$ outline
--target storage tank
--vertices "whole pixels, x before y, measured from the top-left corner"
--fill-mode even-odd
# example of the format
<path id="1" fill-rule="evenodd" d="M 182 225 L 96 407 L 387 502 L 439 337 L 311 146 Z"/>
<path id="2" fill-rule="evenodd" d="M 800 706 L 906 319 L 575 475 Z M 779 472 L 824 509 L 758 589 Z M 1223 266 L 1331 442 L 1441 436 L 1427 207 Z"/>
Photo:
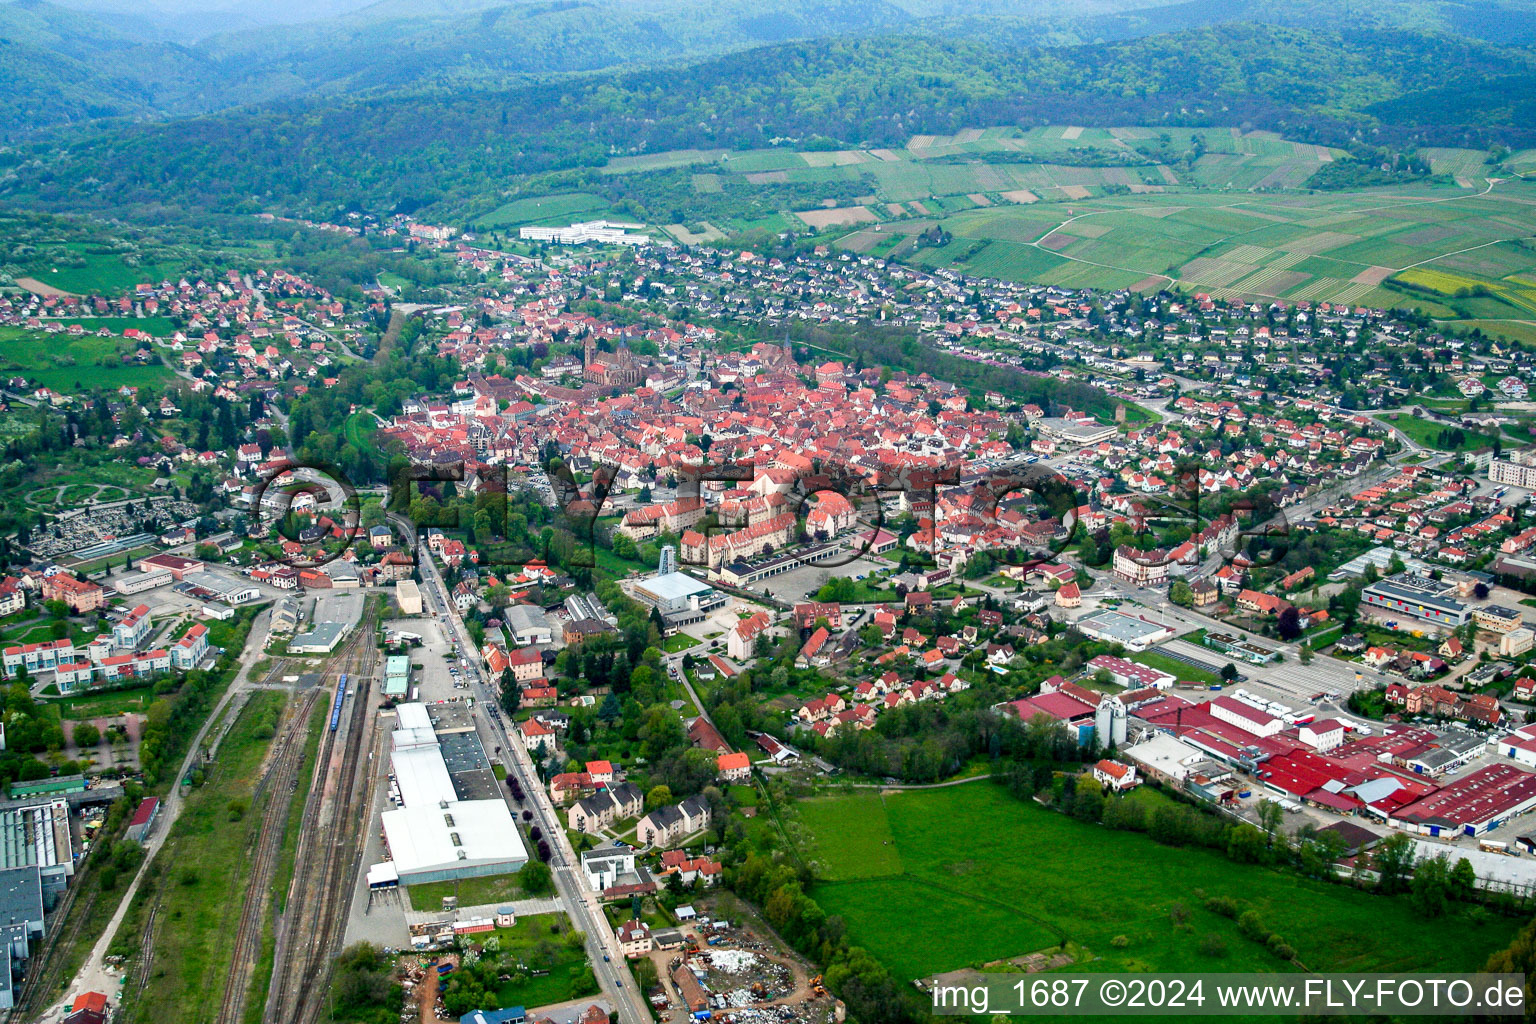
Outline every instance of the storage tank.
<path id="1" fill-rule="evenodd" d="M 1100 701 L 1095 714 L 1095 725 L 1096 735 L 1101 746 L 1107 747 L 1111 745 L 1122 746 L 1127 738 L 1127 713 L 1123 704 L 1112 696 L 1106 696 Z"/>

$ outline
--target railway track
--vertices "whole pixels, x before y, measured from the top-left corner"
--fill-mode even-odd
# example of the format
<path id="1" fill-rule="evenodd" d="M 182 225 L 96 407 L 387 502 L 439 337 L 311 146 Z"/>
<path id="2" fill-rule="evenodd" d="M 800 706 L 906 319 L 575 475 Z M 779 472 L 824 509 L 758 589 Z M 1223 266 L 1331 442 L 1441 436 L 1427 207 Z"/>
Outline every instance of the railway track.
<path id="1" fill-rule="evenodd" d="M 46 1005 L 51 993 L 58 987 L 68 952 L 73 947 L 92 912 L 98 896 L 95 888 L 80 908 L 75 906 L 79 889 L 77 885 L 71 888 L 65 897 L 66 901 L 57 911 L 69 923 L 68 927 L 54 936 L 40 955 L 40 963 L 47 965 L 44 969 L 28 975 L 23 995 L 17 1006 L 15 1019 L 22 1020 L 34 1019 Z"/>
<path id="2" fill-rule="evenodd" d="M 141 998 L 148 984 L 154 956 L 155 929 L 161 902 L 160 893 L 155 893 L 144 924 L 136 973 L 136 984 L 134 988 L 134 1002 Z"/>
<path id="3" fill-rule="evenodd" d="M 281 855 L 290 808 L 304 754 L 312 712 L 322 693 L 321 688 L 313 688 L 301 698 L 299 707 L 286 724 L 264 773 L 253 794 L 254 799 L 266 798 L 254 849 L 251 853 L 252 863 L 228 974 L 216 1024 L 237 1024 L 243 1019 L 253 976 L 260 960 L 265 912 L 271 901 L 270 889 Z"/>
<path id="4" fill-rule="evenodd" d="M 342 657 L 340 671 L 356 681 L 355 692 L 347 698 L 351 704 L 336 732 L 327 732 L 316 766 L 316 777 L 305 810 L 292 881 L 282 919 L 278 926 L 273 970 L 263 1019 L 265 1024 L 314 1024 L 321 1013 L 334 959 L 343 938 L 368 811 L 372 776 L 363 753 L 372 740 L 369 700 L 377 654 L 372 645 L 372 617 L 364 620 Z"/>

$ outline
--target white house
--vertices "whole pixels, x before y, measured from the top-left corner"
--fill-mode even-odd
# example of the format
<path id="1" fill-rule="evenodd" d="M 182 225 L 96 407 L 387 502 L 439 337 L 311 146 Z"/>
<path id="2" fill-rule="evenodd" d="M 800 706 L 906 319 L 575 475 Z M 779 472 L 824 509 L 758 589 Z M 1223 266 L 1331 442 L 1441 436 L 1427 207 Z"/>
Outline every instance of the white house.
<path id="1" fill-rule="evenodd" d="M 1301 741 L 1311 746 L 1319 753 L 1325 753 L 1341 745 L 1344 741 L 1345 734 L 1343 724 L 1335 720 L 1321 720 L 1302 725 L 1299 731 Z"/>
<path id="2" fill-rule="evenodd" d="M 614 931 L 624 957 L 632 959 L 647 955 L 653 949 L 653 940 L 650 928 L 645 922 L 631 919 L 622 924 Z"/>
<path id="3" fill-rule="evenodd" d="M 1118 791 L 1125 791 L 1133 788 L 1139 783 L 1134 766 L 1128 765 L 1106 759 L 1098 762 L 1093 769 L 1093 778 L 1102 785 Z"/>

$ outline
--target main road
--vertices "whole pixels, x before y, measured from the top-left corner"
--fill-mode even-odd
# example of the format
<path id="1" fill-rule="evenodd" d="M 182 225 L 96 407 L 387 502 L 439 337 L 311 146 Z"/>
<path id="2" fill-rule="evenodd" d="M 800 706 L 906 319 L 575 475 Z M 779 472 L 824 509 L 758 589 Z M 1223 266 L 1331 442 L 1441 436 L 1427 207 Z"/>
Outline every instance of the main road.
<path id="1" fill-rule="evenodd" d="M 508 732 L 492 687 L 482 672 L 477 654 L 440 572 L 429 553 L 417 550 L 414 526 L 407 519 L 392 513 L 390 519 L 417 552 L 419 572 L 426 600 L 425 611 L 442 616 L 468 664 L 467 676 L 476 698 L 478 725 L 491 735 L 508 772 L 521 783 L 525 796 L 524 804 L 552 846 L 550 866 L 557 893 L 576 927 L 587 935 L 587 953 L 599 985 L 624 1024 L 637 1024 L 653 1020 L 648 1006 L 627 969 L 621 950 L 568 840 L 564 825 L 553 807 L 521 738 Z"/>

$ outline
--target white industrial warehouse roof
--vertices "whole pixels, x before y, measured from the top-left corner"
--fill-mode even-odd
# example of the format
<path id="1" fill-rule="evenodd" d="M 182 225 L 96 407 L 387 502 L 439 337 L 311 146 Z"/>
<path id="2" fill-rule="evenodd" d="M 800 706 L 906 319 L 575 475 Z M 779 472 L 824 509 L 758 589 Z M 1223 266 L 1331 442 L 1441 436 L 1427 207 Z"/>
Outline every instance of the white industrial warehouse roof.
<path id="1" fill-rule="evenodd" d="M 710 585 L 681 572 L 673 572 L 659 575 L 640 581 L 637 585 L 658 599 L 667 600 L 683 599 L 695 594 L 709 593 L 713 589 Z"/>
<path id="2" fill-rule="evenodd" d="M 394 750 L 392 757 L 392 763 L 403 803 L 408 807 L 425 806 L 436 806 L 442 801 L 455 801 L 456 797 L 451 778 L 438 746 L 434 745 Z"/>
<path id="3" fill-rule="evenodd" d="M 391 859 L 400 875 L 406 877 L 416 873 L 468 867 L 481 864 L 498 864 L 527 861 L 527 853 L 512 816 L 503 800 L 450 802 L 446 808 L 433 804 L 388 811 L 381 816 L 388 843 Z"/>
<path id="4" fill-rule="evenodd" d="M 439 742 L 434 731 L 428 728 L 426 729 L 396 729 L 391 733 L 392 747 L 393 751 L 399 752 L 415 748 L 427 747 L 435 748 Z"/>
<path id="5" fill-rule="evenodd" d="M 396 709 L 397 729 L 432 729 L 430 714 L 425 704 L 417 702 L 398 705 Z"/>

